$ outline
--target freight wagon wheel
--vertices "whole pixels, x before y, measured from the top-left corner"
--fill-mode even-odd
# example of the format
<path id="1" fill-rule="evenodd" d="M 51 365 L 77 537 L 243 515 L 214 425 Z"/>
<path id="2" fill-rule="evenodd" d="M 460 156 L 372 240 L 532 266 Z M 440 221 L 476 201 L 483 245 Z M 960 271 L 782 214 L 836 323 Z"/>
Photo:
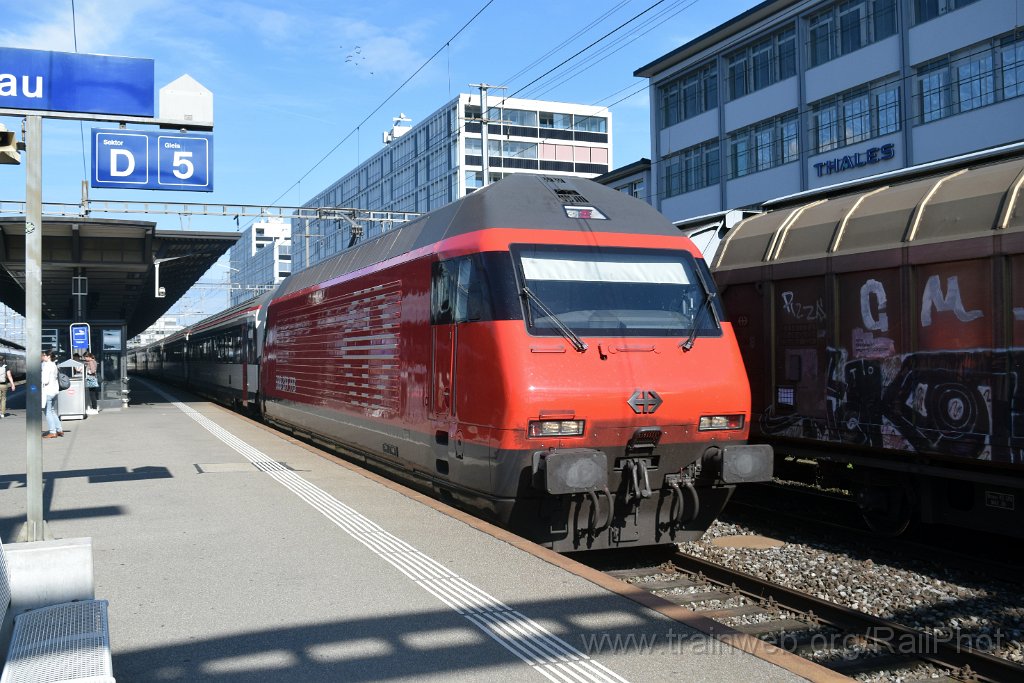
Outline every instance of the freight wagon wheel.
<path id="1" fill-rule="evenodd" d="M 890 537 L 898 536 L 906 530 L 912 521 L 914 512 L 914 504 L 911 490 L 901 482 L 891 484 L 878 484 L 866 485 L 857 491 L 857 502 L 862 518 L 869 529 L 881 536 Z"/>

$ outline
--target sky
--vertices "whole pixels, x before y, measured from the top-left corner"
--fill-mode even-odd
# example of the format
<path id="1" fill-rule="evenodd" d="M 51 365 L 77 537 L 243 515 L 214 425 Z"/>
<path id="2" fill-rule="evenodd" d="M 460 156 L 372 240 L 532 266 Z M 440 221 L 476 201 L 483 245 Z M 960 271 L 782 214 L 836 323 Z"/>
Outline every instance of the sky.
<path id="1" fill-rule="evenodd" d="M 383 147 L 382 134 L 401 113 L 416 124 L 461 92 L 478 92 L 469 84 L 485 83 L 507 87 L 489 94 L 609 106 L 612 113 L 613 167 L 623 166 L 650 155 L 650 106 L 646 80 L 634 77 L 632 72 L 757 4 L 757 0 L 598 0 L 589 3 L 530 0 L 440 0 L 433 2 L 295 0 L 291 2 L 182 0 L 39 0 L 29 3 L 5 3 L 0 46 L 154 59 L 157 89 L 186 73 L 212 91 L 214 100 L 214 193 L 89 189 L 90 200 L 299 206 Z M 78 202 L 88 173 L 89 129 L 117 126 L 47 119 L 43 125 L 43 202 Z M 227 256 L 172 311 L 191 318 L 220 310 L 226 304 Z M 244 230 L 246 220 L 135 216 L 156 221 L 159 229 Z M 0 166 L 0 201 L 22 201 L 25 196 L 24 166 Z M 20 130 L 20 119 L 0 117 L 9 130 Z"/>

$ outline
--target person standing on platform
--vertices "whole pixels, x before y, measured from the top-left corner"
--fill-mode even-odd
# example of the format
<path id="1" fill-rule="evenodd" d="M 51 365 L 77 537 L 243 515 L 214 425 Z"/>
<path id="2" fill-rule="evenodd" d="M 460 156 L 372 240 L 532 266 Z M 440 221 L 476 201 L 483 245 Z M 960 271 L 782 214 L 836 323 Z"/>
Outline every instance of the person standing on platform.
<path id="1" fill-rule="evenodd" d="M 10 370 L 6 364 L 6 360 L 4 356 L 0 354 L 0 419 L 4 418 L 7 414 L 6 407 L 8 391 L 13 391 L 15 387 L 14 379 Z"/>
<path id="2" fill-rule="evenodd" d="M 43 351 L 41 355 L 42 365 L 42 406 L 45 411 L 46 417 L 49 427 L 49 433 L 42 438 L 56 438 L 64 435 L 57 408 L 57 400 L 60 389 L 57 376 L 58 370 L 52 359 L 53 351 Z"/>
<path id="3" fill-rule="evenodd" d="M 99 390 L 99 386 L 97 374 L 98 365 L 96 360 L 92 353 L 88 351 L 83 356 L 86 373 L 86 386 L 88 390 L 89 398 L 89 407 L 86 414 L 98 414 L 97 401 Z"/>

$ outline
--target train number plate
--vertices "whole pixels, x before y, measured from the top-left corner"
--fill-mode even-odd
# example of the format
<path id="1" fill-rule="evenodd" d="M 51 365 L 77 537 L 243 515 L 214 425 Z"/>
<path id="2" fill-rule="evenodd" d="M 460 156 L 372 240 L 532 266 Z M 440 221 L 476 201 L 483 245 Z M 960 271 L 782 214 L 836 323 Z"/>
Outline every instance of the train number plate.
<path id="1" fill-rule="evenodd" d="M 1014 494 L 1002 492 L 990 491 L 985 491 L 985 506 L 1005 510 L 1015 510 L 1015 498 Z"/>
<path id="2" fill-rule="evenodd" d="M 399 458 L 399 450 L 398 446 L 388 443 L 383 443 L 383 452 L 388 455 L 395 458 Z"/>

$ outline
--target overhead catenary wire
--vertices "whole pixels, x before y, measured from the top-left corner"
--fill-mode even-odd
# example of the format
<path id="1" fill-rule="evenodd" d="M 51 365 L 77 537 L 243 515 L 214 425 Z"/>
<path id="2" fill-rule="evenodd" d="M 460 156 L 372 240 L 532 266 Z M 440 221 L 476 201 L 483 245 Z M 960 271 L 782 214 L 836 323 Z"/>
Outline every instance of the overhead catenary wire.
<path id="1" fill-rule="evenodd" d="M 593 68 L 655 29 L 661 27 L 665 21 L 672 18 L 694 5 L 700 0 L 675 0 L 672 4 L 632 27 L 623 35 L 618 37 L 603 50 L 600 56 L 574 65 L 563 73 L 553 75 L 548 83 L 537 83 L 535 87 L 529 90 L 524 89 L 523 96 L 530 98 L 540 98 L 553 90 L 583 73 Z"/>
<path id="2" fill-rule="evenodd" d="M 489 0 L 450 37 L 405 80 L 368 114 L 348 133 L 324 155 L 302 176 L 277 197 L 272 203 L 276 203 L 298 185 L 324 162 L 339 148 L 354 135 L 378 112 L 449 45 L 492 4 L 495 0 Z"/>
<path id="3" fill-rule="evenodd" d="M 450 43 L 468 27 L 494 0 L 490 0 L 472 17 L 407 79 L 356 126 L 356 128 L 345 136 L 300 178 L 277 197 L 272 203 L 275 203 L 297 186 L 317 168 L 354 134 L 358 134 L 358 129 L 374 115 L 443 50 L 450 47 Z M 656 2 L 631 17 L 561 62 L 521 88 L 519 92 L 547 76 L 562 66 L 581 56 L 594 47 L 668 0 L 657 0 Z M 575 33 L 574 37 L 581 35 L 590 28 L 598 24 L 613 13 L 622 3 L 612 10 L 614 11 L 605 12 L 581 30 Z M 515 74 L 517 75 L 524 73 L 555 51 L 557 48 Z M 464 124 L 453 135 L 464 130 Z M 570 38 L 561 45 L 568 44 L 574 38 Z M 677 0 L 675 6 L 686 0 Z M 698 0 L 689 0 L 691 5 Z"/>
<path id="4" fill-rule="evenodd" d="M 676 0 L 671 5 L 628 32 L 625 37 L 619 39 L 611 44 L 622 43 L 619 47 L 597 60 L 599 62 L 633 42 L 657 27 L 663 19 L 673 17 L 695 4 L 699 0 Z M 532 84 L 555 72 L 561 67 L 583 55 L 590 49 L 646 14 L 667 0 L 659 0 L 591 43 L 518 90 L 513 95 L 505 96 L 493 107 L 488 104 L 488 109 L 501 108 L 508 99 L 522 92 Z M 600 106 L 601 102 L 637 85 L 633 83 L 599 99 L 590 106 Z M 545 54 L 545 58 L 570 43 L 585 31 L 580 30 L 554 49 Z M 552 141 L 554 138 L 542 138 L 511 157 L 521 156 L 526 150 L 536 148 L 540 144 Z M 647 83 L 642 83 L 635 92 L 608 105 L 610 107 L 634 96 L 648 87 Z M 587 30 L 611 15 L 611 11 L 603 14 L 586 26 Z M 450 135 L 453 138 L 466 131 L 467 120 Z M 585 65 L 576 73 L 564 78 L 561 82 L 566 82 L 590 67 Z M 530 66 L 520 70 L 511 80 L 527 71 L 541 60 L 535 60 Z M 579 121 L 586 121 L 594 116 L 579 116 Z M 487 113 L 482 111 L 482 116 L 486 117 Z"/>

